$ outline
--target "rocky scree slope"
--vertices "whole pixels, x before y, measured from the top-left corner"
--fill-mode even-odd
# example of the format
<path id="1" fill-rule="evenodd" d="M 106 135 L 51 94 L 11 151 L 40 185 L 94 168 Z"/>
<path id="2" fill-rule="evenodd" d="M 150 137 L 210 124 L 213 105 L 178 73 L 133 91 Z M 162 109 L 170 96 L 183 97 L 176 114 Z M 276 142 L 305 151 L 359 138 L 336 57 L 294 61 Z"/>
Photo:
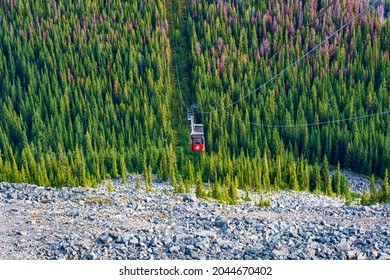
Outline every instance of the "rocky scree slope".
<path id="1" fill-rule="evenodd" d="M 127 185 L 114 180 L 114 191 L 109 193 L 106 185 L 101 185 L 98 189 L 76 188 L 47 188 L 23 184 L 0 183 L 0 259 L 201 259 L 380 259 L 390 259 L 390 205 L 356 206 L 346 206 L 343 200 L 308 193 L 284 191 L 269 195 L 272 206 L 267 208 L 252 206 L 253 202 L 237 206 L 224 205 L 213 201 L 199 200 L 192 194 L 172 194 L 172 188 L 167 182 L 153 182 L 153 192 L 145 193 L 143 186 L 137 190 L 135 177 L 129 176 Z M 254 202 L 259 198 L 252 197 Z"/>

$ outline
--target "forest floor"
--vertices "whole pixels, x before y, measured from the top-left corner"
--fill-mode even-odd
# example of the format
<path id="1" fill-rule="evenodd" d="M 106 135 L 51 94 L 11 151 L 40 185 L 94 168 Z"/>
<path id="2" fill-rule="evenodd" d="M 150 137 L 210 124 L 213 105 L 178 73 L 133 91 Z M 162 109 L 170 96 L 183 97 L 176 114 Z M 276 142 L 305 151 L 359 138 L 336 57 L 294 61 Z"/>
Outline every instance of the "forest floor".
<path id="1" fill-rule="evenodd" d="M 309 193 L 285 191 L 267 194 L 271 202 L 271 207 L 261 208 L 253 205 L 260 198 L 253 193 L 251 201 L 234 206 L 221 204 L 211 200 L 199 200 L 192 194 L 172 194 L 172 188 L 168 183 L 154 180 L 152 192 L 146 193 L 143 185 L 137 190 L 135 176 L 128 176 L 128 184 L 123 184 L 118 180 L 114 180 L 114 192 L 108 192 L 107 186 L 102 184 L 98 189 L 74 188 L 46 188 L 23 184 L 0 183 L 0 259 L 218 259 L 390 259 L 390 205 L 357 206 L 346 206 L 344 200 Z"/>

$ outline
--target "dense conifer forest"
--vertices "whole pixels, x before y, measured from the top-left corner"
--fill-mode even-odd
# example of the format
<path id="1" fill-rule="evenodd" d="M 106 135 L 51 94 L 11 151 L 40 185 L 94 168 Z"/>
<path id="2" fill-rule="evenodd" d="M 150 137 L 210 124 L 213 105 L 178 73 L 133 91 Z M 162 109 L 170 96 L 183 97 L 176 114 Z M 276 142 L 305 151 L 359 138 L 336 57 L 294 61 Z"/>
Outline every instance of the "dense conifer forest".
<path id="1" fill-rule="evenodd" d="M 341 27 L 369 5 L 369 1 L 335 0 L 294 1 L 280 0 L 229 0 L 209 1 L 187 0 L 106 0 L 86 1 L 66 0 L 60 1 L 0 0 L 0 181 L 25 182 L 54 187 L 75 186 L 94 187 L 104 179 L 122 176 L 124 181 L 127 173 L 143 173 L 149 191 L 153 174 L 164 180 L 171 179 L 177 192 L 183 192 L 194 186 L 199 197 L 211 197 L 233 205 L 239 199 L 237 190 L 254 191 L 289 189 L 343 196 L 350 199 L 348 182 L 339 169 L 345 168 L 370 176 L 383 178 L 381 191 L 373 190 L 362 198 L 363 202 L 389 201 L 388 174 L 390 167 L 390 116 L 386 114 L 346 121 L 341 120 L 390 111 L 390 61 L 389 57 L 390 31 L 390 0 L 381 1 L 272 82 L 264 84 Z M 186 107 L 197 103 L 196 121 L 205 124 L 206 152 L 194 153 L 189 150 L 189 123 L 186 117 Z M 204 188 L 202 182 L 209 182 L 209 188 Z M 331 177 L 329 171 L 336 169 Z"/>

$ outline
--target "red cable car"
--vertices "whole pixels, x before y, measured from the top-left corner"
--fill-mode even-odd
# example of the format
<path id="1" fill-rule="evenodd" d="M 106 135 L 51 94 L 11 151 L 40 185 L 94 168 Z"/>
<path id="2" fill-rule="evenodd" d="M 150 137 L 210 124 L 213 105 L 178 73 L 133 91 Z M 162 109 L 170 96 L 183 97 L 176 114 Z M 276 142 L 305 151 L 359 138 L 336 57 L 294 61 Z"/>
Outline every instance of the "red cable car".
<path id="1" fill-rule="evenodd" d="M 191 128 L 191 132 L 190 137 L 191 147 L 192 151 L 197 152 L 199 152 L 204 151 L 205 147 L 205 141 L 204 137 L 203 124 L 194 124 L 193 128 L 192 126 Z"/>
<path id="2" fill-rule="evenodd" d="M 191 121 L 190 132 L 190 138 L 191 150 L 195 152 L 200 152 L 205 150 L 205 144 L 204 131 L 203 124 L 194 124 L 194 110 L 196 107 L 196 105 L 192 105 L 191 108 L 188 108 L 187 113 L 187 119 Z"/>

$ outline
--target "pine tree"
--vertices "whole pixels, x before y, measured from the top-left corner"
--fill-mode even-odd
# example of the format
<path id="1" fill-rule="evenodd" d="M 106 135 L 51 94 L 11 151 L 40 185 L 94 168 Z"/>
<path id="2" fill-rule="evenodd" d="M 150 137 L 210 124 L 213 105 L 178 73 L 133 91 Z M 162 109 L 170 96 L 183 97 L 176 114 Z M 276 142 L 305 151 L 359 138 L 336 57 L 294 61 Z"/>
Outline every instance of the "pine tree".
<path id="1" fill-rule="evenodd" d="M 389 184 L 389 180 L 388 169 L 386 169 L 385 172 L 383 181 L 381 189 L 382 197 L 381 202 L 384 203 L 389 203 L 390 201 Z"/>
<path id="2" fill-rule="evenodd" d="M 127 170 L 124 157 L 122 156 L 121 155 L 120 161 L 120 165 L 121 175 L 122 183 L 125 184 L 126 184 L 127 179 L 126 181 Z"/>
<path id="3" fill-rule="evenodd" d="M 12 170 L 11 165 L 9 161 L 7 161 L 4 163 L 3 170 L 3 180 L 6 181 L 11 181 L 12 177 L 11 178 L 12 174 Z M 38 181 L 37 182 L 38 184 Z"/>
<path id="4" fill-rule="evenodd" d="M 172 145 L 170 145 L 169 154 L 169 174 L 171 178 L 173 188 L 174 187 L 176 187 L 177 183 L 176 177 L 177 171 L 177 162 L 176 155 L 174 152 Z"/>
<path id="5" fill-rule="evenodd" d="M 350 188 L 348 180 L 346 176 L 342 175 L 341 176 L 341 182 L 340 187 L 342 196 L 346 198 L 349 198 L 351 194 L 350 193 Z"/>
<path id="6" fill-rule="evenodd" d="M 221 188 L 219 181 L 215 181 L 213 185 L 212 191 L 213 189 L 212 197 L 217 200 L 220 201 L 222 201 L 222 196 L 220 188 Z"/>
<path id="7" fill-rule="evenodd" d="M 368 192 L 363 192 L 363 195 L 361 199 L 361 205 L 368 205 L 370 202 L 370 196 L 366 193 Z"/>
<path id="8" fill-rule="evenodd" d="M 194 167 L 191 161 L 188 161 L 188 181 L 190 185 L 193 185 L 195 182 Z"/>
<path id="9" fill-rule="evenodd" d="M 301 190 L 304 191 L 308 192 L 310 188 L 310 169 L 308 165 L 306 164 L 305 163 L 304 171 L 303 175 L 304 177 L 302 181 L 303 186 L 302 186 Z"/>
<path id="10" fill-rule="evenodd" d="M 328 162 L 327 157 L 325 154 L 323 161 L 322 174 L 324 181 L 324 191 L 326 195 L 331 196 L 333 195 L 331 181 L 329 169 L 329 165 Z"/>
<path id="11" fill-rule="evenodd" d="M 136 189 L 140 189 L 141 187 L 141 176 L 137 174 L 136 177 L 136 186 L 135 184 Z"/>
<path id="12" fill-rule="evenodd" d="M 147 173 L 146 192 L 150 192 L 152 191 L 153 183 L 153 171 L 151 166 L 149 166 Z"/>
<path id="13" fill-rule="evenodd" d="M 191 186 L 188 181 L 184 181 L 185 193 L 190 193 L 191 189 Z"/>
<path id="14" fill-rule="evenodd" d="M 276 174 L 275 183 L 275 189 L 277 190 L 281 190 L 279 189 L 283 188 L 282 181 L 282 172 L 281 161 L 281 157 L 278 155 L 276 159 Z"/>
<path id="15" fill-rule="evenodd" d="M 269 166 L 267 157 L 267 153 L 265 152 L 264 151 L 264 156 L 263 163 L 264 161 L 263 174 L 262 178 L 263 180 L 263 185 L 266 190 L 268 190 L 272 188 L 270 178 Z"/>
<path id="16" fill-rule="evenodd" d="M 222 196 L 221 202 L 226 203 L 230 203 L 229 187 L 225 184 L 222 185 L 222 189 L 221 198 Z"/>
<path id="17" fill-rule="evenodd" d="M 297 191 L 299 191 L 299 184 L 297 176 L 296 165 L 295 161 L 294 160 L 292 165 L 290 165 L 290 182 L 292 190 Z"/>
<path id="18" fill-rule="evenodd" d="M 184 182 L 182 178 L 179 178 L 179 183 L 177 187 L 175 188 L 174 189 L 175 193 L 184 193 L 185 191 L 185 187 Z"/>
<path id="19" fill-rule="evenodd" d="M 50 186 L 50 183 L 47 174 L 47 172 L 45 160 L 43 156 L 41 156 L 38 167 L 38 184 L 41 186 Z"/>
<path id="20" fill-rule="evenodd" d="M 342 176 L 340 168 L 340 164 L 338 163 L 336 172 L 333 175 L 332 180 L 332 184 L 333 192 L 337 194 L 337 196 L 341 194 L 341 176 Z"/>
<path id="21" fill-rule="evenodd" d="M 3 174 L 4 170 L 3 172 L 4 166 L 3 168 L 4 163 L 3 162 L 3 158 L 2 158 L 3 156 L 1 150 L 0 151 L 0 180 L 1 182 L 4 178 L 4 174 L 3 176 L 4 172 Z"/>
<path id="22" fill-rule="evenodd" d="M 118 170 L 116 157 L 116 153 L 114 152 L 112 152 L 112 159 L 111 157 L 112 163 L 112 168 L 111 175 L 113 178 L 117 178 L 119 174 L 118 175 Z"/>
<path id="23" fill-rule="evenodd" d="M 169 165 L 167 153 L 164 153 L 162 159 L 160 161 L 159 172 L 159 176 L 162 180 L 167 181 L 169 177 Z"/>
<path id="24" fill-rule="evenodd" d="M 203 183 L 202 176 L 200 172 L 197 173 L 196 191 L 196 196 L 200 198 L 206 198 L 206 192 Z"/>
<path id="25" fill-rule="evenodd" d="M 11 180 L 13 182 L 17 182 L 17 183 L 21 182 L 20 179 L 19 169 L 18 168 L 15 157 L 14 156 L 12 150 L 11 151 L 10 155 L 11 161 L 11 167 L 12 171 Z M 49 180 L 45 181 L 48 182 L 48 181 Z M 44 184 L 43 186 L 45 186 Z"/>
<path id="26" fill-rule="evenodd" d="M 114 188 L 112 180 L 110 180 L 108 184 L 108 192 L 113 192 L 114 190 Z"/>
<path id="27" fill-rule="evenodd" d="M 84 156 L 82 149 L 80 149 L 78 145 L 76 145 L 76 149 L 74 157 L 74 163 L 70 166 L 73 166 L 73 173 L 76 179 L 76 183 L 78 187 L 79 186 L 85 187 L 86 185 L 86 166 Z M 68 175 L 73 176 L 69 174 L 68 172 Z"/>
<path id="28" fill-rule="evenodd" d="M 373 174 L 372 174 L 370 178 L 370 186 L 369 203 L 372 204 L 373 204 L 377 202 L 377 194 L 375 186 L 375 178 Z"/>
<path id="29" fill-rule="evenodd" d="M 318 194 L 322 192 L 322 186 L 321 171 L 320 166 L 317 164 L 315 164 L 314 169 L 314 193 Z"/>
<path id="30" fill-rule="evenodd" d="M 302 156 L 298 163 L 297 172 L 298 172 L 297 177 L 298 175 L 299 189 L 301 191 L 308 191 L 310 186 L 310 172 L 307 165 L 304 160 Z"/>
<path id="31" fill-rule="evenodd" d="M 236 204 L 238 199 L 238 188 L 239 186 L 238 179 L 236 176 L 234 180 L 230 185 L 229 191 L 229 195 L 231 200 L 231 204 Z"/>

